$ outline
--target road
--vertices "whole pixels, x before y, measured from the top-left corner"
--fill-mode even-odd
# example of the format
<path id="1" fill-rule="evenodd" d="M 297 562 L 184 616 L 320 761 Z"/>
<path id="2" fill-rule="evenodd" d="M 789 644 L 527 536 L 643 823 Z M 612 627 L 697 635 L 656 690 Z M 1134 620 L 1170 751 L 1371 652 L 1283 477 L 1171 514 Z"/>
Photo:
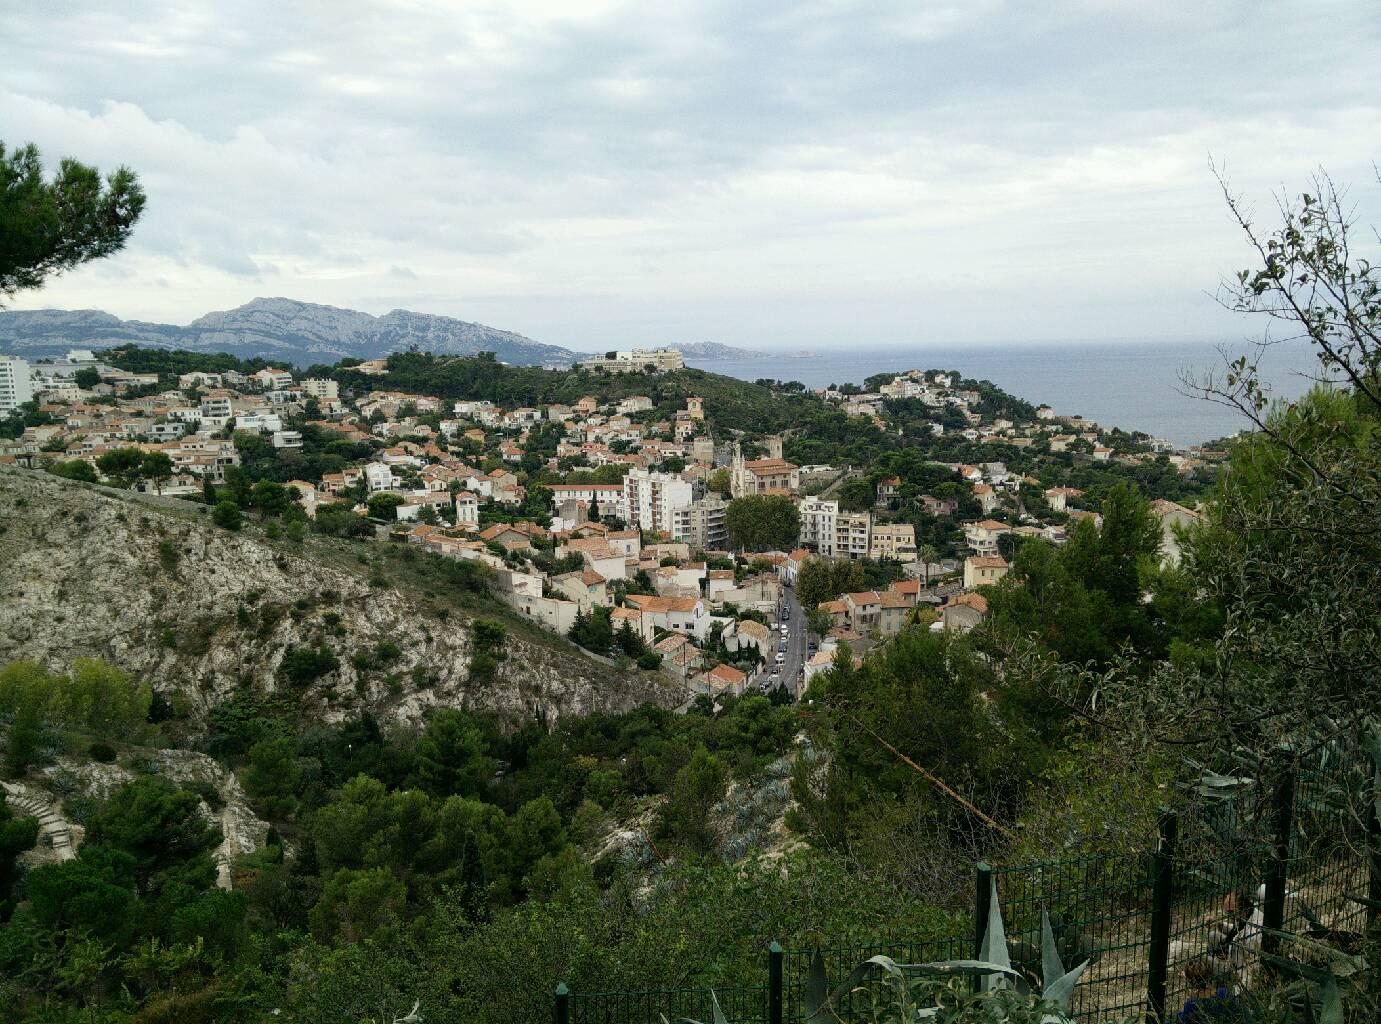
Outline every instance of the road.
<path id="1" fill-rule="evenodd" d="M 804 612 L 795 596 L 793 587 L 786 585 L 782 604 L 773 625 L 776 632 L 773 654 L 769 656 L 769 662 L 774 662 L 776 653 L 781 650 L 786 656 L 780 676 L 767 676 L 768 685 L 773 685 L 778 679 L 784 680 L 794 698 L 800 696 L 801 678 L 805 662 L 809 656 L 807 649 L 807 628 Z M 779 624 L 783 620 L 787 622 L 790 630 L 785 651 L 781 649 Z"/>

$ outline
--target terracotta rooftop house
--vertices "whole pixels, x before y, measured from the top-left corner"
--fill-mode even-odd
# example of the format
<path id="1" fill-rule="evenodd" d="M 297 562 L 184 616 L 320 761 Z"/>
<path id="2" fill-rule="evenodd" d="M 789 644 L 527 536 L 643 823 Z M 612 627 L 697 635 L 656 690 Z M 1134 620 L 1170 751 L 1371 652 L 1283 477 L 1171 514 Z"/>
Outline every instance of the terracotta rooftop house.
<path id="1" fill-rule="evenodd" d="M 988 600 L 979 593 L 965 593 L 953 597 L 941 610 L 940 628 L 960 632 L 967 632 L 983 621 L 988 611 Z"/>
<path id="2" fill-rule="evenodd" d="M 709 691 L 716 695 L 726 692 L 736 695 L 741 693 L 747 681 L 747 677 L 745 673 L 728 665 L 720 664 L 701 677 Z"/>
<path id="3" fill-rule="evenodd" d="M 626 598 L 626 604 L 636 608 L 645 613 L 651 612 L 655 613 L 678 612 L 689 613 L 694 611 L 700 599 L 693 597 L 670 597 L 629 594 Z"/>
<path id="4" fill-rule="evenodd" d="M 1000 556 L 971 556 L 964 561 L 964 585 L 966 589 L 995 584 L 1007 574 L 1010 568 L 1007 562 Z"/>
<path id="5" fill-rule="evenodd" d="M 921 591 L 921 581 L 913 579 L 908 579 L 893 582 L 889 587 L 890 591 L 900 594 L 914 604 Z"/>

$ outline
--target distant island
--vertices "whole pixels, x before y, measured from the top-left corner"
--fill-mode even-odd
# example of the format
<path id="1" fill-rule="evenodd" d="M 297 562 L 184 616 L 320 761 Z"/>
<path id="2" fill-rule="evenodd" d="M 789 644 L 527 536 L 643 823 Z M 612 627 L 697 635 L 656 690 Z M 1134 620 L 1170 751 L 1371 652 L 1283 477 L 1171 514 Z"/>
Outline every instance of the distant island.
<path id="1" fill-rule="evenodd" d="M 714 342 L 678 343 L 672 346 L 679 350 L 686 359 L 760 359 L 773 358 L 774 354 L 761 351 L 741 348 Z"/>

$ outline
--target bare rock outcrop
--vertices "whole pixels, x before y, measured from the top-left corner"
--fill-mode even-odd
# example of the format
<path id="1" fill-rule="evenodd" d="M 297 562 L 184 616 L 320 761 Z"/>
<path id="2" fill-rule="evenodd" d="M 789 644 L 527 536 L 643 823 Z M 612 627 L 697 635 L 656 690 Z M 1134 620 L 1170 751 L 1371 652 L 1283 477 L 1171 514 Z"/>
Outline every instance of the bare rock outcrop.
<path id="1" fill-rule="evenodd" d="M 471 678 L 471 618 L 440 595 L 372 582 L 360 556 L 365 547 L 313 536 L 303 544 L 269 541 L 257 527 L 234 533 L 211 527 L 203 505 L 66 481 L 39 472 L 0 466 L 0 663 L 28 657 L 60 671 L 80 656 L 100 657 L 140 677 L 195 719 L 240 689 L 289 694 L 306 715 L 333 722 L 369 709 L 384 721 L 416 722 L 430 707 L 441 705 L 495 712 L 515 720 L 628 709 L 646 701 L 673 707 L 682 696 L 662 675 L 627 671 L 591 660 L 567 641 L 510 618 L 504 658 L 490 679 Z M 284 659 L 303 649 L 326 651 L 337 667 L 317 675 L 285 671 Z"/>

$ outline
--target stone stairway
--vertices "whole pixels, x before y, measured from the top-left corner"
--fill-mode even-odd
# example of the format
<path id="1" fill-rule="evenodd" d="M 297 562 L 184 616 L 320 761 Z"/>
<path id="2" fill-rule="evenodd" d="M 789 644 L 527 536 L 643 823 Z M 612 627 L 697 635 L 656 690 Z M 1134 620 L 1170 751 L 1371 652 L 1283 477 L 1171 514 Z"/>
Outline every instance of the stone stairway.
<path id="1" fill-rule="evenodd" d="M 17 817 L 33 817 L 38 820 L 41 836 L 46 838 L 57 860 L 63 861 L 73 859 L 76 855 L 76 848 L 69 824 L 51 803 L 32 795 L 21 786 L 11 783 L 0 783 L 6 792 L 7 804 Z"/>

